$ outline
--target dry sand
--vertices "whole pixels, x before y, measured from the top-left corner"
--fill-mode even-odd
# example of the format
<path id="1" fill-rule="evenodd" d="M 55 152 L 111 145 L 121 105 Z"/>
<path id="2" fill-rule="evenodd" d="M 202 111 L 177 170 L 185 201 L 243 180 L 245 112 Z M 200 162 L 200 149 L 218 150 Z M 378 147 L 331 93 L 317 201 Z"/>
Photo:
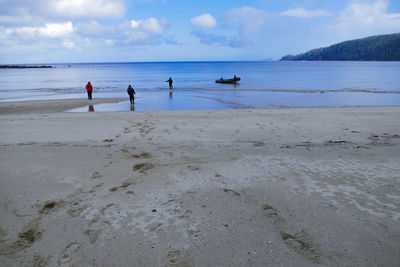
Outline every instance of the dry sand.
<path id="1" fill-rule="evenodd" d="M 0 261 L 2 266 L 261 266 L 400 266 L 400 107 L 369 107 L 365 108 L 325 108 L 303 109 L 141 112 L 17 114 L 0 114 Z"/>

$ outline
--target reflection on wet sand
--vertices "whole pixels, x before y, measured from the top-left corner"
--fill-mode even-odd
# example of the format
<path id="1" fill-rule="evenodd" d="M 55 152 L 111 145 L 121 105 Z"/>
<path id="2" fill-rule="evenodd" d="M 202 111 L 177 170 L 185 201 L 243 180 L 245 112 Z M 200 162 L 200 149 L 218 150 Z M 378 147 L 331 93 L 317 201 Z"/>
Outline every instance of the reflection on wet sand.
<path id="1" fill-rule="evenodd" d="M 88 112 L 95 112 L 94 105 L 88 105 Z M 134 103 L 130 105 L 130 111 L 135 111 L 135 107 Z M 101 107 L 100 109 L 100 111 L 102 111 Z M 121 110 L 119 111 L 123 111 L 125 110 Z M 101 104 L 99 105 L 101 106 Z M 83 111 L 82 109 L 81 111 Z"/>

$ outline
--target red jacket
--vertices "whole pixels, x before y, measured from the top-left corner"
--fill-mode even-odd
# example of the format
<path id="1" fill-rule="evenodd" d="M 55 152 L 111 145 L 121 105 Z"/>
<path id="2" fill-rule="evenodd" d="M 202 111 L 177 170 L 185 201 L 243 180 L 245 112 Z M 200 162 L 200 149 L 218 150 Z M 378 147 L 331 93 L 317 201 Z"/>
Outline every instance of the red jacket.
<path id="1" fill-rule="evenodd" d="M 86 85 L 86 90 L 88 91 L 92 91 L 93 89 L 92 85 L 89 83 Z"/>

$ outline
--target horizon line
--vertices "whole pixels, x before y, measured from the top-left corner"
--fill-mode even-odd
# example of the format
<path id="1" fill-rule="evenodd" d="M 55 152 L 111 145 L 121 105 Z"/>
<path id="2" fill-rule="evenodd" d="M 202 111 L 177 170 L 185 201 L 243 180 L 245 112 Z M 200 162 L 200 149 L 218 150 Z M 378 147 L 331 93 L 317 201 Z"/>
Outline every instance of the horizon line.
<path id="1" fill-rule="evenodd" d="M 119 64 L 140 63 L 199 63 L 216 62 L 214 63 L 222 62 L 220 63 L 227 62 L 266 62 L 279 61 L 279 59 L 262 59 L 260 60 L 186 60 L 164 61 L 111 61 L 104 61 L 82 62 L 47 62 L 25 63 L 4 63 L 0 64 L 0 66 L 13 65 L 47 65 L 56 64 L 54 65 L 64 64 L 68 65 L 69 64 Z"/>

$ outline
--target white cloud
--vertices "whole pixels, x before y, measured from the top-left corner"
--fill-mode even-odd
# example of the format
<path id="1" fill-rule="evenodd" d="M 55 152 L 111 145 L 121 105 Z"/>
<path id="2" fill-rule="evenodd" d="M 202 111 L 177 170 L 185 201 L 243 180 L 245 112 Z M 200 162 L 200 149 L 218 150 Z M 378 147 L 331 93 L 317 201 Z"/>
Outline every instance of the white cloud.
<path id="1" fill-rule="evenodd" d="M 225 14 L 223 18 L 225 23 L 238 26 L 244 30 L 254 32 L 259 31 L 268 18 L 268 14 L 261 10 L 246 6 L 242 8 L 236 8 L 229 11 Z"/>
<path id="2" fill-rule="evenodd" d="M 54 10 L 57 14 L 73 18 L 81 17 L 82 18 L 105 18 L 114 17 L 118 18 L 123 16 L 125 11 L 125 7 L 122 0 L 50 0 L 49 3 L 49 7 Z"/>
<path id="3" fill-rule="evenodd" d="M 36 26 L 0 27 L 0 49 L 3 55 L 24 55 L 28 56 L 37 55 L 45 55 L 62 49 L 79 51 L 92 46 L 89 39 L 80 37 L 76 32 L 72 22 L 66 22 L 62 23 L 50 23 L 40 26 Z"/>
<path id="4" fill-rule="evenodd" d="M 356 37 L 360 37 L 369 35 L 391 33 L 400 31 L 400 13 L 387 13 L 388 2 L 384 0 L 376 0 L 375 2 L 369 3 L 364 3 L 360 1 L 354 1 L 348 5 L 346 9 L 341 13 L 335 24 L 327 26 L 328 30 L 333 30 L 338 34 L 345 38 Z"/>
<path id="5" fill-rule="evenodd" d="M 199 16 L 195 17 L 191 19 L 191 23 L 194 25 L 207 28 L 214 28 L 216 25 L 216 20 L 208 13 L 206 13 Z"/>
<path id="6" fill-rule="evenodd" d="M 135 45 L 153 43 L 158 40 L 158 39 L 164 32 L 167 26 L 167 20 L 159 20 L 155 18 L 151 17 L 144 20 L 135 21 L 137 20 L 131 20 L 122 24 L 118 28 L 120 32 L 121 30 L 123 34 L 124 44 L 130 44 Z"/>
<path id="7" fill-rule="evenodd" d="M 131 45 L 154 44 L 155 42 L 159 42 L 167 27 L 167 21 L 162 19 L 157 19 L 152 17 L 142 20 L 133 20 L 125 21 L 118 25 L 111 25 L 105 26 L 95 21 L 91 21 L 87 23 L 81 23 L 77 25 L 76 32 L 78 35 L 97 39 L 103 44 L 107 46 L 124 45 Z"/>
<path id="8" fill-rule="evenodd" d="M 130 24 L 133 29 L 135 29 L 139 27 L 139 21 L 132 20 L 131 19 Z"/>
<path id="9" fill-rule="evenodd" d="M 161 34 L 166 23 L 164 22 L 166 21 L 159 21 L 156 19 L 152 17 L 142 21 L 140 21 L 138 27 L 138 28 L 142 27 L 144 31 L 147 31 L 151 33 L 157 34 Z"/>
<path id="10" fill-rule="evenodd" d="M 65 48 L 72 50 L 78 51 L 82 51 L 84 47 L 85 48 L 92 48 L 93 46 L 90 40 L 86 38 L 78 38 L 80 37 L 73 39 L 66 39 L 62 40 L 62 46 Z"/>
<path id="11" fill-rule="evenodd" d="M 51 38 L 57 38 L 69 36 L 73 33 L 74 29 L 72 23 L 72 22 L 61 23 L 49 23 L 44 26 L 45 27 L 40 27 L 38 28 L 38 32 L 39 36 Z"/>
<path id="12" fill-rule="evenodd" d="M 17 38 L 26 39 L 49 38 L 62 38 L 67 37 L 73 34 L 74 30 L 72 22 L 66 22 L 64 23 L 48 23 L 44 26 L 36 27 L 24 27 L 6 28 L 6 32 L 9 37 L 13 37 Z"/>
<path id="13" fill-rule="evenodd" d="M 63 47 L 73 50 L 76 49 L 78 49 L 76 45 L 72 40 L 66 39 L 67 40 L 63 40 L 62 43 Z"/>
<path id="14" fill-rule="evenodd" d="M 114 25 L 104 26 L 96 21 L 92 21 L 88 23 L 79 23 L 76 28 L 76 33 L 82 36 L 101 39 L 101 42 L 107 46 L 113 46 L 122 44 L 133 45 L 139 44 L 154 43 L 154 41 L 159 39 L 159 37 L 163 35 L 167 25 L 167 20 L 161 20 L 152 17 L 142 20 L 134 20 L 126 21 L 118 25 Z"/>
<path id="15" fill-rule="evenodd" d="M 87 23 L 79 23 L 76 27 L 77 33 L 83 36 L 100 37 L 107 35 L 112 34 L 113 28 L 104 26 L 96 21 L 93 20 Z"/>
<path id="16" fill-rule="evenodd" d="M 261 31 L 264 25 L 269 18 L 269 15 L 265 12 L 261 10 L 246 6 L 242 8 L 236 8 L 229 11 L 223 16 L 223 20 L 226 25 L 237 29 L 237 36 L 232 38 L 231 45 L 235 47 L 244 46 L 257 42 L 259 35 L 258 33 Z"/>
<path id="17" fill-rule="evenodd" d="M 28 15 L 20 17 L 20 16 L 2 15 L 0 15 L 0 24 L 12 24 L 23 25 L 30 24 L 34 19 L 34 17 Z"/>
<path id="18" fill-rule="evenodd" d="M 331 14 L 328 12 L 320 9 L 312 10 L 307 10 L 301 7 L 298 7 L 298 8 L 286 10 L 286 11 L 280 13 L 281 16 L 285 16 L 301 18 L 309 18 L 325 16 L 329 16 Z"/>
<path id="19" fill-rule="evenodd" d="M 124 0 L 33 0 L 0 0 L 0 23 L 20 25 L 23 23 L 34 25 L 50 21 L 58 21 L 56 22 L 80 18 L 78 19 L 88 20 L 96 18 L 120 18 L 124 16 L 125 10 Z"/>

